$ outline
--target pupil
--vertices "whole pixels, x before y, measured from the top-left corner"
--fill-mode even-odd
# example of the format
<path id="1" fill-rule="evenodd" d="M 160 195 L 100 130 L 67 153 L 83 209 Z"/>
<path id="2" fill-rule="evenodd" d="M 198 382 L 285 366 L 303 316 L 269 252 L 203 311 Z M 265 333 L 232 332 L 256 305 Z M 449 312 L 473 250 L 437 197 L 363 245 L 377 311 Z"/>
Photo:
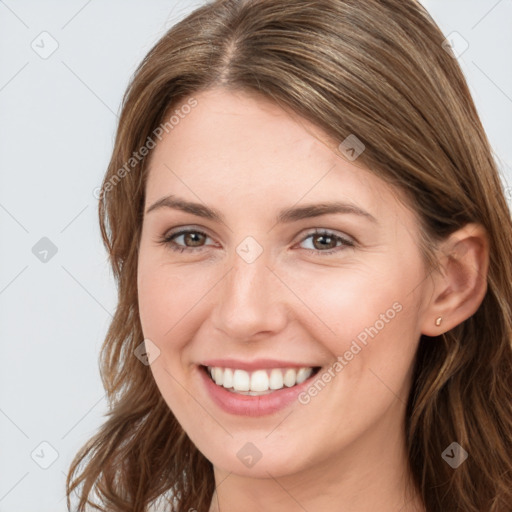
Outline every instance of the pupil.
<path id="1" fill-rule="evenodd" d="M 321 239 L 326 240 L 324 239 L 329 239 L 333 240 L 333 237 L 324 235 L 319 235 L 318 234 L 317 239 Z M 324 244 L 320 244 L 320 248 L 324 248 L 327 246 Z M 328 243 L 327 245 L 329 245 Z"/>
<path id="2" fill-rule="evenodd" d="M 188 233 L 187 236 L 189 239 L 190 241 L 190 237 L 199 237 L 199 241 L 196 240 L 195 243 L 193 240 L 192 243 L 194 245 L 199 245 L 200 243 L 201 240 L 200 239 L 202 235 L 201 235 L 198 233 Z M 197 243 L 198 241 L 199 243 Z"/>

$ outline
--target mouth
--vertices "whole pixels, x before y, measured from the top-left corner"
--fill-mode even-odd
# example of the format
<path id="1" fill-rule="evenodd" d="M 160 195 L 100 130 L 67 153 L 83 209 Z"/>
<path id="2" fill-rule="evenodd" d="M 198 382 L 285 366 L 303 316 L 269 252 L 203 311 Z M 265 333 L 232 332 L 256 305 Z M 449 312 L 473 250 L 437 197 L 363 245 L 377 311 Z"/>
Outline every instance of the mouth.
<path id="1" fill-rule="evenodd" d="M 320 370 L 321 366 L 301 367 L 269 368 L 262 368 L 249 371 L 238 368 L 199 365 L 202 372 L 205 373 L 209 380 L 219 387 L 231 393 L 238 395 L 255 396 L 255 397 L 277 393 L 284 389 L 297 387 L 306 381 L 314 377 Z"/>

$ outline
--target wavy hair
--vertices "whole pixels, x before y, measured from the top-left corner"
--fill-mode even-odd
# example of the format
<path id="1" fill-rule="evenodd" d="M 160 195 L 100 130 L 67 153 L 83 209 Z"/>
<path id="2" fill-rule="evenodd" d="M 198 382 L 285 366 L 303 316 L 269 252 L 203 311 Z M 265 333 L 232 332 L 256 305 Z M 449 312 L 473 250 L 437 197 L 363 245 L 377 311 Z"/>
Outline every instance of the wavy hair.
<path id="1" fill-rule="evenodd" d="M 105 422 L 74 457 L 66 483 L 68 510 L 72 493 L 78 494 L 77 512 L 85 512 L 87 506 L 110 512 L 144 512 L 159 499 L 166 498 L 159 510 L 208 512 L 215 486 L 212 466 L 189 439 L 162 398 L 149 369 L 133 355 L 143 338 L 137 303 L 137 262 L 149 157 L 134 159 L 173 109 L 200 92 L 215 87 L 257 93 L 320 127 L 337 142 L 354 133 L 367 147 L 356 162 L 405 193 L 420 221 L 421 250 L 429 269 L 437 268 L 432 249 L 450 234 L 470 222 L 480 223 L 488 231 L 490 256 L 486 294 L 479 308 L 470 318 L 438 337 L 421 336 L 414 364 L 413 382 L 407 405 L 405 432 L 411 474 L 427 511 L 501 512 L 512 509 L 512 221 L 496 162 L 457 60 L 442 45 L 445 37 L 425 9 L 415 0 L 216 0 L 203 5 L 171 28 L 152 48 L 136 70 L 125 93 L 113 151 L 102 186 L 98 208 L 101 232 L 118 288 L 118 304 L 100 354 L 100 372 L 110 405 Z M 441 457 L 443 450 L 455 439 L 469 451 L 469 458 L 454 471 Z"/>

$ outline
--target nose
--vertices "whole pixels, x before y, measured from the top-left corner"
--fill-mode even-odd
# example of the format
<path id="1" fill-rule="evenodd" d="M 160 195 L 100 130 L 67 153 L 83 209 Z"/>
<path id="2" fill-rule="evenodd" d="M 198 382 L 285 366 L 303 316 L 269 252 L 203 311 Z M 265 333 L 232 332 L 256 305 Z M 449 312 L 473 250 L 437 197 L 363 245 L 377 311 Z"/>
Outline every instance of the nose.
<path id="1" fill-rule="evenodd" d="M 247 341 L 259 335 L 264 334 L 268 336 L 283 329 L 287 320 L 287 311 L 284 294 L 285 287 L 270 267 L 264 253 L 254 261 L 249 263 L 235 253 L 233 259 L 233 265 L 218 285 L 218 295 L 215 308 L 212 314 L 213 325 L 231 339 L 241 341 Z"/>

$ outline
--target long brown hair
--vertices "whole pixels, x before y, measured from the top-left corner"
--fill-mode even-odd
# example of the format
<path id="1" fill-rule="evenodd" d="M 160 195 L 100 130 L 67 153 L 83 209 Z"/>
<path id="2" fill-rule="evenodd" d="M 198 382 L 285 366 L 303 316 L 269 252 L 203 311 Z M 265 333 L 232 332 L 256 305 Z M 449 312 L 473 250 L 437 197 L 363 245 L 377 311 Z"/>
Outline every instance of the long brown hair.
<path id="1" fill-rule="evenodd" d="M 483 224 L 490 238 L 490 255 L 486 295 L 475 314 L 448 332 L 434 338 L 422 335 L 415 362 L 413 383 L 407 407 L 406 437 L 411 473 L 428 512 L 497 512 L 512 509 L 512 221 L 493 154 L 457 61 L 442 44 L 445 37 L 423 7 L 416 0 L 219 0 L 203 5 L 169 30 L 156 44 L 137 69 L 125 95 L 113 152 L 100 195 L 99 212 L 101 231 L 118 286 L 118 305 L 101 352 L 101 374 L 110 404 L 107 420 L 76 456 L 70 468 L 67 481 L 68 509 L 73 491 L 79 494 L 78 512 L 90 504 L 97 510 L 143 512 L 159 497 L 167 497 L 167 510 L 208 512 L 215 486 L 212 464 L 197 450 L 164 402 L 148 366 L 140 363 L 133 352 L 143 339 L 137 304 L 137 265 L 148 158 L 140 158 L 139 152 L 162 126 L 172 129 L 165 116 L 199 92 L 217 86 L 257 93 L 321 127 L 335 142 L 354 134 L 366 145 L 357 162 L 406 193 L 421 222 L 422 253 L 433 270 L 436 265 L 431 249 L 441 240 L 470 221 Z M 455 440 L 470 453 L 468 459 L 455 470 L 442 459 L 442 452 Z"/>

